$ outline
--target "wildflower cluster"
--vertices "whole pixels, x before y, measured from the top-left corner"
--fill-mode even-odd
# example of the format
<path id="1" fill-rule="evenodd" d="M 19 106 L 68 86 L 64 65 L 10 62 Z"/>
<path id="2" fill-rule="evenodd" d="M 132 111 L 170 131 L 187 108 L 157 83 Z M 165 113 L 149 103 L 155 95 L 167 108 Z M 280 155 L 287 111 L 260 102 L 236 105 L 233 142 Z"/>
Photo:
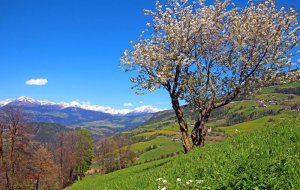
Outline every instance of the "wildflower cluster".
<path id="1" fill-rule="evenodd" d="M 158 178 L 157 180 L 156 178 L 157 184 L 157 186 L 158 190 L 167 190 L 168 188 L 168 181 L 162 178 Z"/>
<path id="2" fill-rule="evenodd" d="M 176 189 L 186 189 L 195 190 L 199 190 L 199 189 L 204 182 L 204 180 L 195 180 L 191 179 L 187 180 L 186 181 L 178 177 L 174 183 L 170 182 L 163 178 L 159 178 L 155 181 L 157 181 L 157 186 L 158 190 Z"/>

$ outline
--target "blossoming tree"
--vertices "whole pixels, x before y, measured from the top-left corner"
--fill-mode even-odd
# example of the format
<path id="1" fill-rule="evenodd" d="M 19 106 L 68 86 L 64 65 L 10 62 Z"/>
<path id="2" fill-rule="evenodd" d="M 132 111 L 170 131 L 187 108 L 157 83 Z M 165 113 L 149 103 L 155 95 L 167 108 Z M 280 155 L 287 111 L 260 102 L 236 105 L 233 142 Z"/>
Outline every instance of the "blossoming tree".
<path id="1" fill-rule="evenodd" d="M 135 84 L 134 88 L 136 88 L 138 93 L 143 92 L 143 90 L 147 90 L 152 91 L 162 87 L 167 90 L 170 96 L 172 105 L 177 117 L 180 128 L 184 149 L 186 152 L 191 150 L 192 146 L 189 140 L 188 129 L 187 123 L 184 118 L 183 110 L 180 106 L 179 100 L 182 95 L 186 82 L 186 78 L 190 65 L 189 60 L 195 52 L 196 48 L 196 37 L 199 29 L 196 27 L 197 18 L 194 9 L 197 5 L 197 4 L 188 5 L 187 1 L 180 2 L 174 1 L 169 1 L 164 10 L 162 6 L 158 0 L 156 6 L 156 11 L 146 11 L 146 14 L 152 15 L 153 19 L 153 25 L 152 29 L 148 23 L 149 38 L 143 38 L 141 35 L 137 42 L 133 43 L 133 50 L 125 50 L 123 57 L 121 59 L 121 63 L 123 64 L 126 71 L 138 71 L 138 76 L 130 80 Z"/>
<path id="2" fill-rule="evenodd" d="M 293 48 L 299 44 L 299 27 L 297 19 L 298 14 L 293 9 L 285 10 L 284 6 L 279 11 L 276 7 L 274 0 L 255 3 L 250 1 L 244 9 L 234 7 L 227 12 L 229 2 L 218 3 L 214 6 L 209 7 L 210 11 L 206 11 L 207 15 L 201 24 L 202 28 L 195 60 L 195 69 L 189 73 L 187 83 L 185 84 L 184 99 L 198 112 L 198 117 L 195 123 L 191 136 L 194 145 L 199 146 L 204 146 L 206 133 L 206 125 L 210 115 L 213 110 L 226 105 L 233 101 L 240 93 L 247 94 L 251 93 L 256 89 L 271 82 L 276 79 L 276 75 L 288 67 L 292 65 L 291 59 L 295 54 Z"/>
<path id="3" fill-rule="evenodd" d="M 172 105 L 177 117 L 185 151 L 188 152 L 192 147 L 189 140 L 188 127 L 183 115 L 183 111 L 179 104 L 179 99 L 184 99 L 198 114 L 191 136 L 194 146 L 204 146 L 207 122 L 212 111 L 229 103 L 242 93 L 249 93 L 271 80 L 275 79 L 276 74 L 292 64 L 290 58 L 297 53 L 292 49 L 299 44 L 297 13 L 292 9 L 287 10 L 283 8 L 278 10 L 273 0 L 255 3 L 250 1 L 246 7 L 242 9 L 234 6 L 230 1 L 216 1 L 214 5 L 206 6 L 202 1 L 190 3 L 186 0 L 170 0 L 164 7 L 157 1 L 155 11 L 145 11 L 153 17 L 152 28 L 149 23 L 146 36 L 140 36 L 137 42 L 132 43 L 134 49 L 125 51 L 121 61 L 126 71 L 137 71 L 138 75 L 131 79 L 138 93 L 147 90 L 152 91 L 162 87 L 169 92 Z"/>

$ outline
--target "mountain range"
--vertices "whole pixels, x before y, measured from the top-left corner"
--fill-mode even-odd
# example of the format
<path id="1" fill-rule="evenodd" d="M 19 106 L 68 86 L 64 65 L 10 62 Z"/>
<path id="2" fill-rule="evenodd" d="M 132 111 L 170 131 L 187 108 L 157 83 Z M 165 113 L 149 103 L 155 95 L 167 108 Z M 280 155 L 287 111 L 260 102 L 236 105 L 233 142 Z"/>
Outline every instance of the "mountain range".
<path id="1" fill-rule="evenodd" d="M 58 103 L 42 100 L 38 100 L 28 97 L 23 96 L 14 100 L 7 99 L 7 100 L 0 101 L 0 110 L 6 110 L 9 106 L 23 110 L 24 114 L 29 121 L 30 122 L 39 122 L 54 123 L 66 126 L 70 128 L 83 127 L 88 129 L 98 136 L 107 135 L 115 132 L 129 129 L 140 125 L 150 119 L 152 115 L 160 110 L 151 106 L 142 106 L 138 108 L 130 110 L 129 109 L 119 110 L 107 107 L 96 105 L 84 104 L 74 101 L 69 103 L 63 102 Z"/>
<path id="2" fill-rule="evenodd" d="M 57 103 L 45 100 L 37 100 L 29 97 L 23 96 L 19 97 L 19 98 L 14 100 L 8 99 L 0 101 L 0 108 L 6 106 L 32 106 L 30 107 L 39 106 L 49 106 L 56 107 L 60 109 L 71 108 L 80 108 L 86 110 L 101 112 L 106 113 L 113 115 L 121 115 L 119 116 L 128 115 L 139 115 L 147 113 L 154 113 L 162 110 L 155 108 L 149 105 L 145 106 L 141 106 L 137 108 L 133 109 L 115 109 L 106 106 L 92 105 L 88 103 L 82 103 L 75 101 L 69 102 L 71 103 L 61 102 Z"/>

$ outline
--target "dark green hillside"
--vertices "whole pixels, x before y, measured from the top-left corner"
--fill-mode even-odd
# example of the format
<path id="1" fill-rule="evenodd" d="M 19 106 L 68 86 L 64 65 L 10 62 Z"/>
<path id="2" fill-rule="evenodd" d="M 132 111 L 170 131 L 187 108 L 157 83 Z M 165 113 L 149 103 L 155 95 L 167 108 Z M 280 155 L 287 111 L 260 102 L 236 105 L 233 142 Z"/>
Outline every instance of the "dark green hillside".
<path id="1" fill-rule="evenodd" d="M 145 115 L 133 116 L 115 116 L 111 118 L 107 119 L 93 121 L 87 122 L 77 123 L 73 125 L 67 126 L 70 128 L 77 128 L 75 127 L 85 128 L 89 130 L 94 135 L 101 137 L 109 136 L 116 132 L 128 130 L 134 127 L 141 125 L 145 122 L 150 118 L 152 117 L 152 114 L 143 114 Z"/>
<path id="2" fill-rule="evenodd" d="M 35 141 L 46 144 L 52 141 L 54 136 L 58 133 L 61 132 L 69 130 L 65 127 L 65 126 L 57 124 L 51 123 L 41 123 L 35 122 L 33 123 L 29 123 L 28 126 L 29 129 L 33 139 Z"/>

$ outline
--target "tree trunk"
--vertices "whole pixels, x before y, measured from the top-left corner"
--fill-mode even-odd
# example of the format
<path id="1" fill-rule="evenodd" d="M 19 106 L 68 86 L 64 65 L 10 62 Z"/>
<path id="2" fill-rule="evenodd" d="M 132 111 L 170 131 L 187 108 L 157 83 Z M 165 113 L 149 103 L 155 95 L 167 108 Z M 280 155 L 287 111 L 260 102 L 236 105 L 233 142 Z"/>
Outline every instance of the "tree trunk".
<path id="1" fill-rule="evenodd" d="M 73 168 L 71 168 L 69 174 L 69 180 L 72 184 L 75 180 L 74 179 L 74 173 L 73 175 L 74 171 Z"/>
<path id="2" fill-rule="evenodd" d="M 60 134 L 59 139 L 59 150 L 60 148 L 59 152 L 60 150 L 59 154 L 60 170 L 59 177 L 60 175 L 60 188 L 58 189 L 63 189 L 64 185 L 64 181 L 63 166 L 63 159 L 64 153 L 63 155 L 64 139 L 63 134 Z"/>
<path id="3" fill-rule="evenodd" d="M 181 135 L 183 146 L 185 153 L 189 152 L 192 148 L 192 146 L 189 140 L 188 127 L 186 121 L 184 119 L 183 111 L 179 104 L 178 98 L 171 97 L 172 99 L 172 106 L 175 112 L 180 129 Z"/>
<path id="4" fill-rule="evenodd" d="M 15 139 L 14 135 L 16 134 L 13 134 L 13 136 L 11 138 L 10 150 L 9 157 L 9 162 L 10 176 L 13 176 L 14 174 L 14 153 L 15 143 Z"/>
<path id="5" fill-rule="evenodd" d="M 205 139 L 207 131 L 206 125 L 208 121 L 209 115 L 210 114 L 202 115 L 201 113 L 201 115 L 195 123 L 191 136 L 192 140 L 194 146 L 199 147 L 203 147 L 205 144 Z"/>
<path id="6" fill-rule="evenodd" d="M 11 190 L 10 184 L 10 180 L 8 170 L 9 170 L 7 165 L 5 161 L 4 163 L 5 167 L 5 171 L 6 183 L 6 188 L 7 190 Z"/>
<path id="7" fill-rule="evenodd" d="M 38 177 L 35 182 L 35 188 L 33 189 L 38 190 L 39 188 L 39 177 Z"/>
<path id="8" fill-rule="evenodd" d="M 3 130 L 2 126 L 0 126 L 0 155 L 1 165 L 0 172 L 5 171 L 4 164 L 4 155 L 3 140 Z M 1 125 L 1 122 L 0 124 Z"/>
<path id="9" fill-rule="evenodd" d="M 200 137 L 200 121 L 196 121 L 198 122 L 195 122 L 194 127 L 191 134 L 191 138 L 193 143 L 193 146 L 199 146 L 200 144 L 199 135 Z"/>

